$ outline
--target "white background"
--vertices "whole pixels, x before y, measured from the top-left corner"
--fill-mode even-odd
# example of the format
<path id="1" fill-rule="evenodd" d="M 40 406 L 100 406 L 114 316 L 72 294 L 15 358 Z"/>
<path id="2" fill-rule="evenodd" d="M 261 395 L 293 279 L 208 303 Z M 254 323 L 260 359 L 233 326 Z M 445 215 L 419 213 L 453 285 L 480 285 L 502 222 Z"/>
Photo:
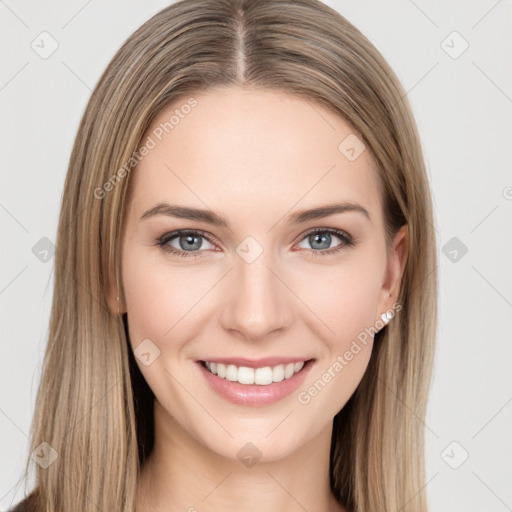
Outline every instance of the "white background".
<path id="1" fill-rule="evenodd" d="M 508 0 L 466 0 L 438 2 L 404 0 L 372 1 L 332 1 L 326 1 L 362 31 L 384 55 L 403 83 L 413 107 L 421 135 L 433 194 L 438 245 L 440 282 L 438 343 L 433 384 L 425 428 L 427 437 L 427 484 L 425 488 L 433 512 L 500 512 L 512 509 L 512 380 L 511 376 L 512 264 L 512 1 Z M 59 209 L 67 165 L 79 121 L 92 90 L 113 55 L 132 32 L 170 2 L 158 1 L 52 1 L 48 2 L 1 0 L 1 150 L 0 223 L 2 230 L 0 288 L 1 313 L 0 428 L 0 510 L 6 510 L 23 497 L 22 467 L 28 454 L 28 436 L 46 341 L 53 286 L 53 258 L 42 263 L 31 250 L 43 236 L 55 241 Z M 45 30 L 59 43 L 56 51 L 45 60 L 30 47 Z M 467 247 L 467 253 L 453 261 L 442 250 L 454 236 Z M 470 45 L 465 52 L 453 59 L 463 48 L 464 40 Z"/>

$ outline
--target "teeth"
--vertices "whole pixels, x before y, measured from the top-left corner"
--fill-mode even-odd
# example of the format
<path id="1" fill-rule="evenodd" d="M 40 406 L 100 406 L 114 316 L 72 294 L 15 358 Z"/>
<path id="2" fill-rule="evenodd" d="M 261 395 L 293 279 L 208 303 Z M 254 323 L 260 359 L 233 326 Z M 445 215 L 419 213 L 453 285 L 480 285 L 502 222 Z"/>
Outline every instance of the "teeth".
<path id="1" fill-rule="evenodd" d="M 273 382 L 279 382 L 283 380 L 284 380 L 284 365 L 278 365 L 272 369 L 272 378 Z"/>
<path id="2" fill-rule="evenodd" d="M 262 368 L 257 368 L 254 372 L 255 376 L 254 380 L 256 384 L 263 385 L 270 385 L 273 381 L 273 369 L 270 367 L 264 367 Z"/>
<path id="3" fill-rule="evenodd" d="M 216 366 L 217 374 L 219 377 L 224 378 L 226 377 L 226 366 L 222 364 L 217 364 Z"/>
<path id="4" fill-rule="evenodd" d="M 291 364 L 286 365 L 284 369 L 284 378 L 287 379 L 291 377 L 294 373 L 295 366 L 294 363 L 289 363 Z"/>
<path id="5" fill-rule="evenodd" d="M 226 368 L 226 380 L 233 381 L 237 381 L 238 379 L 238 370 L 236 366 L 234 365 L 228 365 Z"/>
<path id="6" fill-rule="evenodd" d="M 237 367 L 233 365 L 235 372 L 236 380 L 243 384 L 254 384 L 256 380 L 255 370 L 252 368 L 244 367 L 237 368 Z M 257 371 L 261 369 L 256 370 Z M 260 383 L 262 382 L 257 382 Z"/>
<path id="7" fill-rule="evenodd" d="M 281 364 L 274 367 L 251 368 L 242 366 L 238 367 L 234 365 L 226 365 L 219 363 L 205 362 L 207 369 L 213 374 L 230 381 L 236 381 L 242 384 L 247 384 L 268 385 L 274 382 L 279 382 L 285 379 L 289 379 L 296 373 L 302 369 L 304 365 L 304 361 L 294 363 L 290 363 L 286 365 Z"/>

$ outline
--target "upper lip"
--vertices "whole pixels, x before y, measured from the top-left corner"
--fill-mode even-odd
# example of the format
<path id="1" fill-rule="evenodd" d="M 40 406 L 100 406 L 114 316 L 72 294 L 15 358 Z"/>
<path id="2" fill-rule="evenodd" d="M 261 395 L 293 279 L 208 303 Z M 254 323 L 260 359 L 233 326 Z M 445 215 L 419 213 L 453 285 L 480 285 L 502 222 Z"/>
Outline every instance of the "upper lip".
<path id="1" fill-rule="evenodd" d="M 242 366 L 247 367 L 254 368 L 273 367 L 282 364 L 284 365 L 299 362 L 306 362 L 313 358 L 285 357 L 269 357 L 257 359 L 250 359 L 237 357 L 235 358 L 206 358 L 199 361 L 206 361 L 212 363 L 218 363 L 226 365 L 234 365 L 240 367 Z"/>

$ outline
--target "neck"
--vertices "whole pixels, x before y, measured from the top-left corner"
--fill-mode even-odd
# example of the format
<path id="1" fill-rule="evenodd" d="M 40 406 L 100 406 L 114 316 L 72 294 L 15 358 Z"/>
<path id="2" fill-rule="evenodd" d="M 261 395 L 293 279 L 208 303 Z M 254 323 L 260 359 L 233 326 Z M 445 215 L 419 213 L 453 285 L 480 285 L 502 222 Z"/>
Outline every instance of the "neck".
<path id="1" fill-rule="evenodd" d="M 229 459 L 222 457 L 198 442 L 175 421 L 155 399 L 155 443 L 153 451 L 142 467 L 137 494 L 137 512 L 213 512 L 229 510 L 237 510 L 243 512 L 272 512 L 312 510 L 326 512 L 346 512 L 333 496 L 329 484 L 329 456 L 332 431 L 332 423 L 293 453 L 279 460 L 268 460 L 263 456 L 260 461 Z"/>

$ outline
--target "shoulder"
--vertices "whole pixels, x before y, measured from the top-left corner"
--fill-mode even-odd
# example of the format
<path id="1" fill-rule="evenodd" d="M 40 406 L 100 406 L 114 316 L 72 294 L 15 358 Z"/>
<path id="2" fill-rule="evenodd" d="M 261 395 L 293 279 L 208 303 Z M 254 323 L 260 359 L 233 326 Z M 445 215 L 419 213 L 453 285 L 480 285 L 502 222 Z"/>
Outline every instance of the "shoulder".
<path id="1" fill-rule="evenodd" d="M 38 500 L 38 496 L 36 491 L 34 491 L 27 496 L 20 502 L 12 508 L 6 512 L 39 512 L 40 508 Z"/>

